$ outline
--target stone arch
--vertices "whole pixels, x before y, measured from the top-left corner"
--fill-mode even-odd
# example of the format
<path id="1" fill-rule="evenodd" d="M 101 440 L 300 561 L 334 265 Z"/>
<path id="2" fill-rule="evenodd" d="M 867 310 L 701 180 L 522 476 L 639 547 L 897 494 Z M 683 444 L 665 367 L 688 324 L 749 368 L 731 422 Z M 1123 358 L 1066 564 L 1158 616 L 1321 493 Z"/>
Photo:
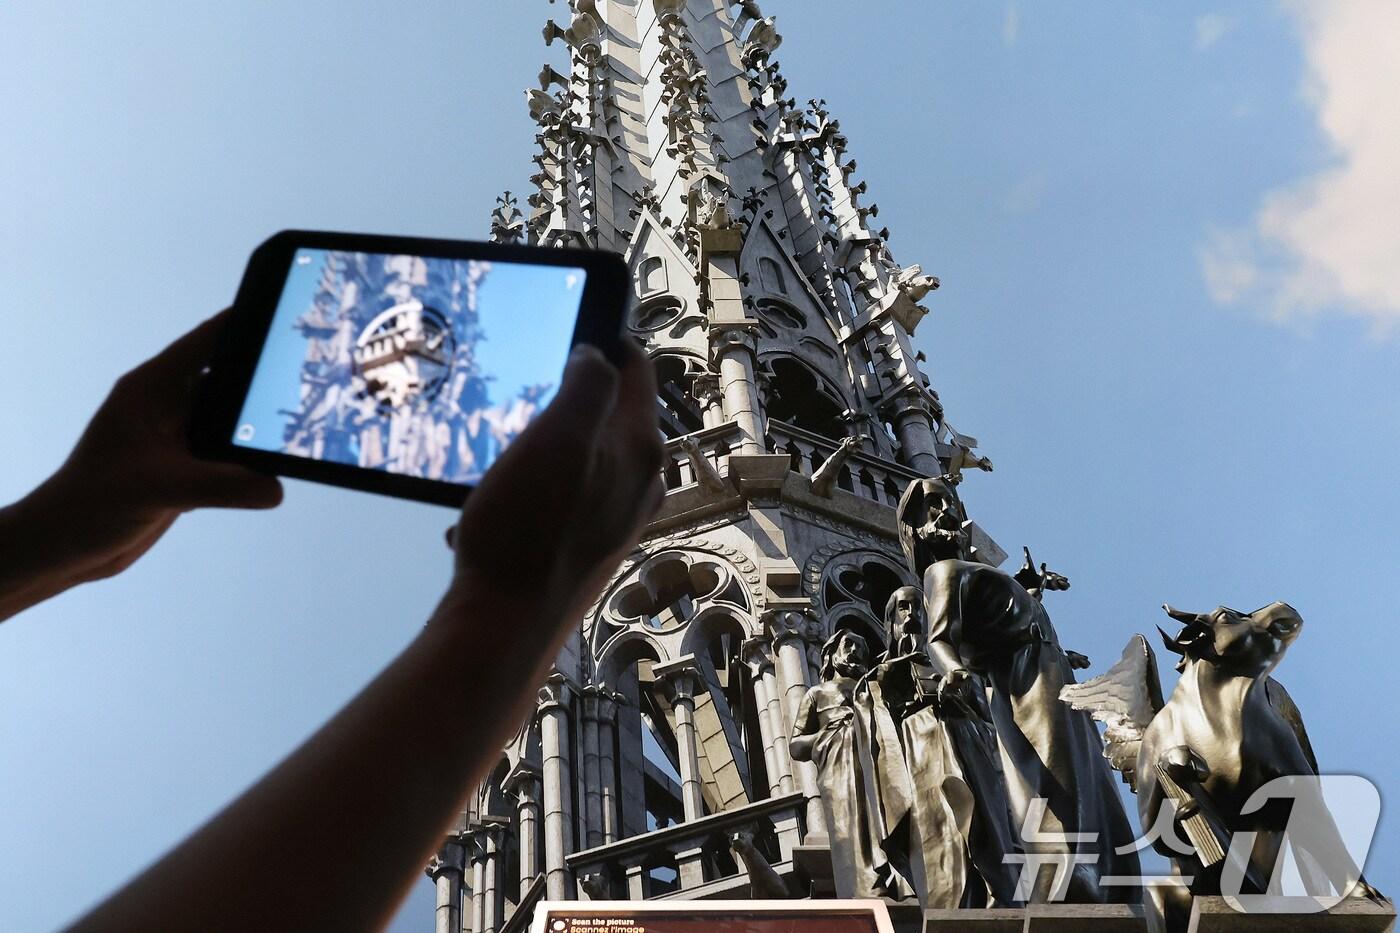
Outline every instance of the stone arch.
<path id="1" fill-rule="evenodd" d="M 733 548 L 719 548 L 700 538 L 689 546 L 663 542 L 629 561 L 615 579 L 585 623 L 589 641 L 601 666 L 614 645 L 624 633 L 643 633 L 655 644 L 656 661 L 668 661 L 685 655 L 702 635 L 691 635 L 692 628 L 706 628 L 714 623 L 708 621 L 716 612 L 733 614 L 738 619 L 750 618 L 755 609 L 756 571 L 751 562 Z"/>
<path id="2" fill-rule="evenodd" d="M 632 628 L 616 634 L 603 645 L 596 659 L 595 677 L 599 684 L 612 689 L 617 687 L 625 672 L 644 660 L 654 664 L 671 660 L 670 655 L 659 641 L 649 633 Z"/>
<path id="3" fill-rule="evenodd" d="M 805 360 L 790 353 L 780 352 L 764 355 L 762 365 L 768 384 L 766 411 L 769 418 L 786 423 L 826 438 L 839 441 L 847 435 L 841 415 L 852 407 L 850 401 L 834 382 Z"/>
<path id="4" fill-rule="evenodd" d="M 898 587 L 917 583 L 905 565 L 892 555 L 872 547 L 841 544 L 820 549 L 808 559 L 803 577 L 805 590 L 821 607 L 824 629 L 828 635 L 842 627 L 842 620 L 849 619 L 854 627 L 857 622 L 872 627 L 878 637 L 873 641 L 867 637 L 873 647 L 884 642 L 883 611 L 888 597 Z M 868 631 L 856 628 L 865 638 Z"/>
<path id="5" fill-rule="evenodd" d="M 758 260 L 760 283 L 764 290 L 770 294 L 781 295 L 789 294 L 785 276 L 779 263 L 773 258 L 766 256 L 761 256 Z"/>
<path id="6" fill-rule="evenodd" d="M 696 377 L 708 371 L 706 363 L 698 354 L 676 349 L 651 354 L 656 370 L 658 389 L 658 411 L 663 431 L 670 437 L 678 437 L 703 429 L 703 408 L 692 392 Z"/>
<path id="7" fill-rule="evenodd" d="M 848 630 L 860 635 L 866 642 L 873 657 L 882 651 L 886 641 L 883 622 L 877 619 L 863 607 L 848 603 L 838 607 L 827 616 L 824 625 L 824 634 L 826 638 L 842 630 Z"/>
<path id="8" fill-rule="evenodd" d="M 659 256 L 651 256 L 642 260 L 638 267 L 637 282 L 639 293 L 644 297 L 667 291 L 669 286 L 666 267 L 664 259 Z"/>

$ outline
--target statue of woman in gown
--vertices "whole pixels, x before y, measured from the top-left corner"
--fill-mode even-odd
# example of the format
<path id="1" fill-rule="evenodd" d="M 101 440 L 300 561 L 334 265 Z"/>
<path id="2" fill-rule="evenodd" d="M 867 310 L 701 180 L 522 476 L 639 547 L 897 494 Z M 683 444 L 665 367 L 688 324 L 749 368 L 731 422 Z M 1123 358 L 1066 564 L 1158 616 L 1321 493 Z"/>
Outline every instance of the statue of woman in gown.
<path id="1" fill-rule="evenodd" d="M 793 760 L 814 762 L 828 828 L 838 898 L 888 898 L 899 900 L 915 896 L 909 880 L 909 815 L 912 790 L 900 754 L 897 733 L 887 711 L 873 701 L 863 681 L 869 670 L 869 650 L 863 637 L 842 629 L 828 639 L 821 651 L 821 683 L 809 689 L 799 707 L 790 749 Z"/>

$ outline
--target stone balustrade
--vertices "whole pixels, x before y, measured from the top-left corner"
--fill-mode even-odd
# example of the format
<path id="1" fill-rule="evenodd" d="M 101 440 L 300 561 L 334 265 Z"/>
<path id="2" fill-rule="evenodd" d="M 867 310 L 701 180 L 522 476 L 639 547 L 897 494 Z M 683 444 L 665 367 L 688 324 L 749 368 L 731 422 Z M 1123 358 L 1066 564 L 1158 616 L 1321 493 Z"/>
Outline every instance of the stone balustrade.
<path id="1" fill-rule="evenodd" d="M 699 482 L 689 456 L 681 444 L 686 440 L 694 440 L 705 457 L 720 475 L 727 473 L 729 454 L 738 450 L 743 437 L 738 423 L 730 421 L 697 431 L 680 438 L 671 439 L 665 444 L 662 471 L 665 486 L 668 491 L 678 489 Z"/>
<path id="2" fill-rule="evenodd" d="M 683 892 L 696 897 L 696 890 L 728 878 L 741 883 L 746 872 L 729 851 L 729 835 L 739 831 L 749 832 L 780 874 L 790 874 L 793 850 L 799 845 L 805 829 L 806 797 L 793 792 L 568 855 L 568 865 L 576 879 L 591 879 L 585 888 L 595 900 L 600 895 L 615 899 L 639 900 Z"/>
<path id="3" fill-rule="evenodd" d="M 863 452 L 853 452 L 842 469 L 836 485 L 839 489 L 880 504 L 894 507 L 910 481 L 921 478 L 919 474 L 901 465 Z M 793 471 L 811 477 L 840 446 L 839 442 L 780 421 L 769 419 L 767 444 L 769 452 L 786 454 L 790 457 Z"/>

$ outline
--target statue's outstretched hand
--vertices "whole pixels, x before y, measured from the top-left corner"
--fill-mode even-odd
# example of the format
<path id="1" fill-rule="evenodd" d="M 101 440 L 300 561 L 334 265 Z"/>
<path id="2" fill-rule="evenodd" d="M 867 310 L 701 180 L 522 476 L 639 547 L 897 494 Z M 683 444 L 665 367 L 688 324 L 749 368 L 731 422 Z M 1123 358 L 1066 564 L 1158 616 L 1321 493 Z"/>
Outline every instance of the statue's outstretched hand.
<path id="1" fill-rule="evenodd" d="M 241 466 L 200 460 L 189 451 L 188 432 L 196 385 L 211 356 L 227 315 L 227 310 L 205 321 L 154 357 L 119 378 L 81 436 L 66 462 L 45 482 L 3 513 L 9 539 L 17 551 L 0 561 L 0 620 L 73 585 L 114 575 L 126 569 L 154 545 L 180 514 L 201 507 L 268 509 L 282 501 L 280 481 Z"/>

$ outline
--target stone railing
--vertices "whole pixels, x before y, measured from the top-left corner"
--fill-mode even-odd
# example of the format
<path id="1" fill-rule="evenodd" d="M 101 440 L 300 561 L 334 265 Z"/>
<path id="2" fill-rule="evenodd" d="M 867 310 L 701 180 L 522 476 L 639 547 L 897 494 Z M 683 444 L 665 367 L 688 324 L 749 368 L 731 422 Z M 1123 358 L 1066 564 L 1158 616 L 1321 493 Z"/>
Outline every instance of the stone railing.
<path id="1" fill-rule="evenodd" d="M 861 452 L 855 452 L 847 459 L 835 486 L 857 496 L 894 508 L 910 481 L 921 478 L 920 474 L 896 463 Z M 839 447 L 839 442 L 777 420 L 769 420 L 767 445 L 769 452 L 789 455 L 793 471 L 810 477 Z"/>
<path id="2" fill-rule="evenodd" d="M 752 834 L 759 849 L 775 865 L 789 862 L 805 831 L 806 800 L 799 791 L 675 825 L 569 855 L 566 860 L 582 890 L 590 890 L 590 896 L 634 900 L 654 898 L 676 892 L 688 892 L 724 878 L 742 876 L 745 872 L 730 853 L 729 835 L 742 830 Z"/>
<path id="3" fill-rule="evenodd" d="M 666 442 L 662 471 L 666 489 L 673 490 L 698 482 L 690 459 L 682 445 L 683 440 L 693 439 L 719 475 L 727 472 L 730 452 L 738 448 L 741 440 L 740 428 L 736 422 L 726 422 Z"/>

